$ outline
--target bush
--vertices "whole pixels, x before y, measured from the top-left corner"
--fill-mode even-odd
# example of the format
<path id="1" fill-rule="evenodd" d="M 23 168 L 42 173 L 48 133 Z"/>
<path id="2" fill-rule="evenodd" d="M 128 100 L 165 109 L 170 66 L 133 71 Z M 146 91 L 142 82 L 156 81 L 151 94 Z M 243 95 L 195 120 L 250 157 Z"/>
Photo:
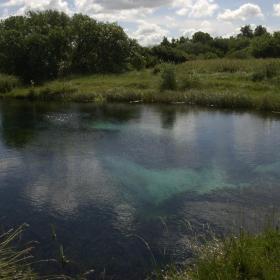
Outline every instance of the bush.
<path id="1" fill-rule="evenodd" d="M 9 92 L 16 87 L 18 87 L 20 85 L 20 81 L 16 77 L 8 75 L 0 74 L 0 93 L 7 93 Z"/>
<path id="2" fill-rule="evenodd" d="M 227 55 L 228 58 L 235 59 L 247 59 L 251 58 L 250 51 L 247 47 L 246 49 L 238 50 L 232 52 Z"/>
<path id="3" fill-rule="evenodd" d="M 203 58 L 207 60 L 208 59 L 215 59 L 219 58 L 217 54 L 212 52 L 208 52 L 204 54 L 203 57 Z"/>
<path id="4" fill-rule="evenodd" d="M 161 89 L 162 90 L 176 90 L 177 86 L 176 75 L 175 70 L 173 66 L 167 66 L 164 70 L 162 74 Z"/>
<path id="5" fill-rule="evenodd" d="M 159 65 L 156 65 L 153 70 L 153 74 L 156 75 L 161 72 L 161 69 Z"/>

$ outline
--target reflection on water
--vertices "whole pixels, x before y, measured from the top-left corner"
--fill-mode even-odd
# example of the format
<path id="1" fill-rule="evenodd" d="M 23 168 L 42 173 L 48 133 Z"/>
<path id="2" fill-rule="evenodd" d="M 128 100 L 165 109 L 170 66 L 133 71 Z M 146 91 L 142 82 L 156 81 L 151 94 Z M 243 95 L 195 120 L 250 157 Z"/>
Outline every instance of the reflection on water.
<path id="1" fill-rule="evenodd" d="M 256 230 L 265 218 L 280 201 L 280 122 L 275 115 L 262 116 L 250 113 L 242 113 L 197 109 L 182 106 L 86 105 L 76 105 L 3 102 L 0 107 L 0 221 L 6 228 L 27 222 L 32 226 L 24 238 L 41 241 L 39 257 L 52 257 L 56 252 L 52 244 L 50 225 L 55 224 L 61 242 L 64 246 L 68 257 L 84 268 L 94 267 L 98 273 L 105 270 L 116 279 L 142 279 L 144 273 L 154 268 L 150 253 L 138 236 L 143 237 L 151 247 L 158 263 L 182 260 L 190 255 L 188 240 L 193 233 L 187 225 L 191 223 L 196 232 L 205 232 L 205 225 L 209 224 L 219 234 L 239 229 L 242 224 Z"/>

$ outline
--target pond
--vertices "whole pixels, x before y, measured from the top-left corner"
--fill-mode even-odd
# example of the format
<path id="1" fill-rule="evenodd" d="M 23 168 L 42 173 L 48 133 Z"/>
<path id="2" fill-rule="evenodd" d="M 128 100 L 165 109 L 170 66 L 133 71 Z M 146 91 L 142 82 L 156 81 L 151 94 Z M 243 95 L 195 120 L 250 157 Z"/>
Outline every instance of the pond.
<path id="1" fill-rule="evenodd" d="M 220 235 L 236 231 L 243 227 L 256 231 L 265 222 L 273 220 L 280 201 L 280 115 L 274 114 L 263 115 L 249 112 L 220 111 L 215 109 L 192 108 L 184 105 L 145 105 L 111 104 L 99 106 L 91 104 L 69 104 L 18 102 L 0 102 L 0 224 L 4 230 L 26 223 L 30 225 L 22 239 L 39 241 L 35 254 L 39 259 L 58 258 L 59 247 L 63 246 L 65 255 L 72 262 L 63 269 L 72 274 L 94 268 L 96 277 L 102 275 L 109 279 L 143 279 L 144 275 L 160 265 L 181 262 L 192 256 L 190 241 L 194 235 L 199 236 L 210 230 Z M 60 269 L 55 263 L 47 271 Z M 57 237 L 54 241 L 54 230 Z"/>

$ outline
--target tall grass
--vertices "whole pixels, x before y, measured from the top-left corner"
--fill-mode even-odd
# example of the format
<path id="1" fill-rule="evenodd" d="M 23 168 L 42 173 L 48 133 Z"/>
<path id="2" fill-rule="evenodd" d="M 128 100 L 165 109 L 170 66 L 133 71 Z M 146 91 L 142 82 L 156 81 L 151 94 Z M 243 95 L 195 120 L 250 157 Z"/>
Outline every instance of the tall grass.
<path id="1" fill-rule="evenodd" d="M 13 244 L 20 236 L 23 232 L 26 226 L 24 225 L 15 230 L 11 230 L 4 235 L 0 236 L 0 279 L 15 279 L 22 280 L 39 279 L 37 275 L 32 270 L 29 263 L 32 258 L 31 253 L 32 247 L 28 247 L 24 249 L 20 250 L 13 248 Z"/>
<path id="2" fill-rule="evenodd" d="M 32 100 L 37 99 L 45 101 L 54 100 L 81 102 L 94 102 L 98 103 L 111 102 L 127 102 L 160 103 L 173 103 L 180 102 L 192 105 L 208 106 L 220 108 L 248 109 L 272 111 L 280 112 L 280 59 L 214 59 L 212 60 L 197 60 L 174 66 L 163 64 L 157 66 L 153 69 L 147 69 L 140 71 L 133 71 L 117 75 L 103 75 L 73 76 L 60 80 L 49 82 L 44 85 L 24 88 L 17 88 L 1 96 L 7 98 L 27 98 Z"/>
<path id="3" fill-rule="evenodd" d="M 169 268 L 168 271 L 159 276 L 158 279 L 171 280 L 229 280 L 246 279 L 275 280 L 280 279 L 280 232 L 276 229 L 267 229 L 264 233 L 256 235 L 243 232 L 242 231 L 239 237 L 233 237 L 222 240 L 215 240 L 201 248 L 198 252 L 198 258 L 194 266 L 180 269 L 173 267 Z"/>
<path id="4" fill-rule="evenodd" d="M 162 78 L 161 81 L 160 89 L 163 91 L 166 90 L 176 90 L 177 88 L 176 74 L 174 66 L 170 65 L 168 65 L 163 71 L 161 78 Z"/>
<path id="5" fill-rule="evenodd" d="M 13 76 L 2 74 L 0 74 L 0 93 L 4 94 L 9 92 L 13 89 L 20 86 L 20 82 L 19 79 Z"/>

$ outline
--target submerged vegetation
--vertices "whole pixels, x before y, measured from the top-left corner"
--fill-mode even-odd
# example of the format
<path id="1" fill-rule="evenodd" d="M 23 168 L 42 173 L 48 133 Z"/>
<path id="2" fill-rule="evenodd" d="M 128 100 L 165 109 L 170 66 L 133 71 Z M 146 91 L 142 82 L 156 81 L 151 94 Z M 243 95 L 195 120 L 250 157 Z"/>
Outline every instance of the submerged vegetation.
<path id="1" fill-rule="evenodd" d="M 197 258 L 195 265 L 186 267 L 179 270 L 174 267 L 170 268 L 158 278 L 166 280 L 224 280 L 250 279 L 269 280 L 280 279 L 280 234 L 279 230 L 268 229 L 264 233 L 256 235 L 242 232 L 239 237 L 228 238 L 223 241 L 219 240 L 215 240 L 199 249 Z"/>

